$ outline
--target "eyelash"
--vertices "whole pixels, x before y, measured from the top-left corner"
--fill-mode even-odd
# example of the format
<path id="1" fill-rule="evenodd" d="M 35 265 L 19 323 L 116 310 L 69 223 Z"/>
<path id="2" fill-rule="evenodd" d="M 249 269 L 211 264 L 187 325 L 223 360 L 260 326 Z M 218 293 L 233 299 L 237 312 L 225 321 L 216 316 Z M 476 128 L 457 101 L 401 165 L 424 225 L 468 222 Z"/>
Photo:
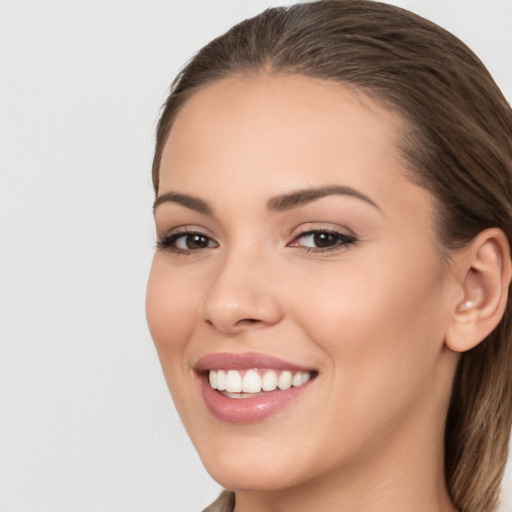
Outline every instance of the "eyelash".
<path id="1" fill-rule="evenodd" d="M 292 247 L 297 247 L 308 253 L 324 253 L 339 250 L 355 244 L 358 240 L 353 234 L 347 235 L 331 229 L 313 229 L 302 232 L 288 245 Z M 315 237 L 321 235 L 326 235 L 336 238 L 335 242 L 333 245 L 326 247 L 302 247 L 295 243 L 299 240 L 308 237 Z M 318 241 L 315 242 L 318 246 Z"/>
<path id="2" fill-rule="evenodd" d="M 353 234 L 347 235 L 334 230 L 326 229 L 311 229 L 303 232 L 297 235 L 288 245 L 290 247 L 296 247 L 308 253 L 325 253 L 342 249 L 355 244 L 358 240 Z M 182 231 L 165 235 L 157 242 L 157 249 L 166 250 L 179 255 L 188 255 L 193 253 L 197 253 L 206 249 L 218 247 L 217 242 L 203 232 L 196 230 L 182 230 Z M 334 244 L 326 247 L 309 247 L 301 246 L 296 242 L 307 237 L 323 236 L 327 235 L 335 238 Z M 176 243 L 180 238 L 184 238 L 186 244 L 186 238 L 195 236 L 204 239 L 208 246 L 187 249 L 176 247 Z M 314 242 L 318 245 L 318 239 Z"/>
<path id="3" fill-rule="evenodd" d="M 176 242 L 181 238 L 187 239 L 185 238 L 196 236 L 206 240 L 207 244 L 213 243 L 215 248 L 218 245 L 211 237 L 200 231 L 196 230 L 182 230 L 182 231 L 165 235 L 157 242 L 157 249 L 166 250 L 179 255 L 188 255 L 192 253 L 196 253 L 212 247 L 211 244 L 203 247 L 185 249 L 176 247 Z"/>

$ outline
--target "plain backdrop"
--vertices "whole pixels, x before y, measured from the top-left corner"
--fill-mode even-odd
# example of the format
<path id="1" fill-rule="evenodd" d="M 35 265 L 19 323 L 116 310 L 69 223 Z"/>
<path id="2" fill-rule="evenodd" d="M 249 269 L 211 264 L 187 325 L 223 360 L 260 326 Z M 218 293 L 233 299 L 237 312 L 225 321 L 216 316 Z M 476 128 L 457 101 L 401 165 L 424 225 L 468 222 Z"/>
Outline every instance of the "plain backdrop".
<path id="1" fill-rule="evenodd" d="M 154 244 L 151 211 L 150 167 L 155 124 L 169 84 L 180 67 L 202 45 L 238 21 L 271 5 L 288 3 L 253 0 L 0 0 L 0 512 L 197 512 L 215 497 L 219 487 L 206 475 L 174 411 L 147 330 L 144 313 L 145 286 Z M 512 0 L 405 0 L 396 2 L 443 25 L 467 42 L 486 63 L 510 101 L 512 95 Z M 512 476 L 506 474 L 503 511 L 512 511 Z"/>

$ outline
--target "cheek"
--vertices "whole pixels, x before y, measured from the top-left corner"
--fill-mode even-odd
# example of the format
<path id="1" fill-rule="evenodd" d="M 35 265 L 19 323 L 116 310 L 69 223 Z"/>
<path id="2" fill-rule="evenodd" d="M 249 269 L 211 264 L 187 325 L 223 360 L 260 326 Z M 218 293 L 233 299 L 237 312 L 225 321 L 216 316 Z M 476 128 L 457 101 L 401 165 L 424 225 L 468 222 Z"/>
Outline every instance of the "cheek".
<path id="1" fill-rule="evenodd" d="M 177 359 L 164 357 L 166 354 L 174 355 L 184 347 L 196 317 L 197 305 L 197 299 L 194 293 L 194 287 L 177 278 L 176 270 L 169 269 L 161 255 L 155 254 L 148 282 L 146 301 L 146 313 L 149 329 L 165 371 L 165 365 Z"/>
<path id="2" fill-rule="evenodd" d="M 421 265 L 407 258 L 390 257 L 388 262 L 383 255 L 378 266 L 369 266 L 357 261 L 345 262 L 337 268 L 332 268 L 328 275 L 310 273 L 305 288 L 309 291 L 297 305 L 296 317 L 301 319 L 302 327 L 322 350 L 328 355 L 333 371 L 333 377 L 342 388 L 350 386 L 353 391 L 361 389 L 361 397 L 383 395 L 394 387 L 397 393 L 412 391 L 414 386 L 424 386 L 435 377 L 437 360 L 442 350 L 447 318 L 443 305 L 444 271 L 436 258 L 422 260 Z"/>
<path id="3" fill-rule="evenodd" d="M 444 399 L 441 390 L 442 381 L 439 373 L 439 360 L 443 345 L 443 316 L 441 312 L 441 276 L 429 271 L 430 280 L 417 279 L 415 271 L 390 278 L 377 269 L 364 268 L 359 272 L 354 268 L 352 272 L 331 275 L 331 279 L 318 279 L 307 288 L 309 292 L 301 310 L 296 312 L 303 329 L 327 357 L 328 363 L 324 377 L 331 396 L 330 407 L 323 405 L 316 411 L 323 419 L 326 437 L 335 438 L 340 431 L 344 432 L 344 443 L 351 447 L 347 453 L 355 455 L 360 450 L 371 450 L 372 444 L 389 436 L 401 426 L 405 426 L 423 410 L 439 413 L 439 405 Z"/>
<path id="4" fill-rule="evenodd" d="M 195 389 L 195 375 L 191 368 L 189 360 L 186 356 L 192 331 L 197 321 L 197 317 L 199 298 L 197 294 L 198 290 L 190 280 L 182 278 L 176 269 L 169 269 L 162 254 L 157 253 L 154 258 L 148 282 L 146 301 L 146 315 L 149 328 L 160 362 L 164 376 L 176 407 L 185 425 L 189 425 L 187 419 L 193 416 L 201 404 L 196 396 L 190 396 L 191 390 Z"/>

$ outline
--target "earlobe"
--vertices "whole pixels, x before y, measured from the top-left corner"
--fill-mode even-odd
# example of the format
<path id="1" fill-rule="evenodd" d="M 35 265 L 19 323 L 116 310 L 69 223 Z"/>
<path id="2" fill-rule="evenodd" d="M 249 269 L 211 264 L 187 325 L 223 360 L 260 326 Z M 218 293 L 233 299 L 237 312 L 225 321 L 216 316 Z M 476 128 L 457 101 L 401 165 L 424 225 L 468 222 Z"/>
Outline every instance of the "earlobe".
<path id="1" fill-rule="evenodd" d="M 509 284 L 511 279 L 512 268 L 509 243 L 503 231 L 497 228 L 491 228 L 483 231 L 476 237 L 462 250 L 463 256 L 458 260 L 456 272 L 460 275 L 460 282 L 463 289 L 463 299 L 457 303 L 445 339 L 445 345 L 454 352 L 464 352 L 473 348 L 486 338 L 498 325 L 504 313 L 507 301 Z"/>

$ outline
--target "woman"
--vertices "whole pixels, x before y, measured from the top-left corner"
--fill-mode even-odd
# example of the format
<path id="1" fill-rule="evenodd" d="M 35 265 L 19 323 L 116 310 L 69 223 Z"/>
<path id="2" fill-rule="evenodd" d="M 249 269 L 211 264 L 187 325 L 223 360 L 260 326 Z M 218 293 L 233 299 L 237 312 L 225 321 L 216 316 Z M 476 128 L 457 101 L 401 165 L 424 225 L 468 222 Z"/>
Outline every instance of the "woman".
<path id="1" fill-rule="evenodd" d="M 238 25 L 202 49 L 176 78 L 159 123 L 153 169 L 156 198 L 154 206 L 158 242 L 148 286 L 147 319 L 173 399 L 189 434 L 210 474 L 228 490 L 208 510 L 262 511 L 307 510 L 342 511 L 489 512 L 497 508 L 511 422 L 511 365 L 509 284 L 511 277 L 510 242 L 512 235 L 512 111 L 483 65 L 461 41 L 433 24 L 397 7 L 364 0 L 333 0 L 269 10 Z"/>

